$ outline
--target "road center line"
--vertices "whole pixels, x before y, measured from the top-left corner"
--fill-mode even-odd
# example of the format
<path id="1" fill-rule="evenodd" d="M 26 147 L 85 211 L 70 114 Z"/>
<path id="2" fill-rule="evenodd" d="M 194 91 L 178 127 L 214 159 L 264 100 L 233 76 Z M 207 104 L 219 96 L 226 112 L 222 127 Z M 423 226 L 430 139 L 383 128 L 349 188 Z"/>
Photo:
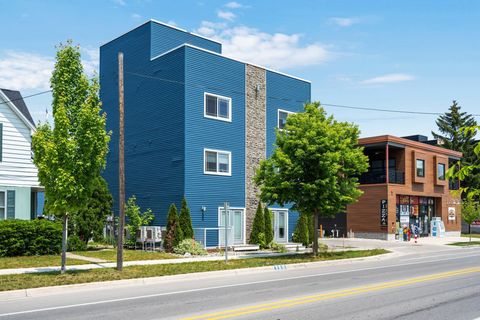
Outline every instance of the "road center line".
<path id="1" fill-rule="evenodd" d="M 104 304 L 135 300 L 158 297 L 172 295 L 198 292 L 236 287 L 284 281 L 301 279 L 348 273 L 359 272 L 364 271 L 385 269 L 413 265 L 431 263 L 459 259 L 456 257 L 452 258 L 449 258 L 408 263 L 403 263 L 392 265 L 362 268 L 351 270 L 346 270 L 312 274 L 300 276 L 287 277 L 241 283 L 208 287 L 177 291 L 152 294 L 121 298 L 90 302 L 67 305 L 36 309 L 0 314 L 0 317 L 5 317 L 15 315 L 26 314 L 49 311 L 73 308 L 81 307 Z M 471 255 L 468 257 L 473 257 L 480 256 L 480 253 L 475 255 Z"/>
<path id="2" fill-rule="evenodd" d="M 381 283 L 359 287 L 333 292 L 313 295 L 290 299 L 285 299 L 269 303 L 254 305 L 246 307 L 228 310 L 207 314 L 185 318 L 182 320 L 202 320 L 206 319 L 213 320 L 231 318 L 244 315 L 291 307 L 304 304 L 316 302 L 329 299 L 337 298 L 382 290 L 410 285 L 413 284 L 448 278 L 463 275 L 480 272 L 480 268 L 476 267 L 474 268 L 470 268 L 434 274 L 426 276 L 405 279 Z"/>

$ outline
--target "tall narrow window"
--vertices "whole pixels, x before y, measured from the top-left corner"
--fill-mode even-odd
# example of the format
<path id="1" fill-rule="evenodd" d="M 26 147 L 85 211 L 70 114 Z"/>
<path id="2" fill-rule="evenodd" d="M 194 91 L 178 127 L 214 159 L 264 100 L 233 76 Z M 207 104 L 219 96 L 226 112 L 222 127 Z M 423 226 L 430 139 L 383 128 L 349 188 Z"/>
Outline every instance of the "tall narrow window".
<path id="1" fill-rule="evenodd" d="M 425 160 L 421 159 L 417 159 L 416 162 L 416 173 L 418 177 L 425 177 Z"/>
<path id="2" fill-rule="evenodd" d="M 441 163 L 438 163 L 437 166 L 437 178 L 440 180 L 445 180 L 445 164 Z"/>
<path id="3" fill-rule="evenodd" d="M 206 174 L 227 175 L 231 175 L 231 153 L 227 151 L 221 151 L 217 150 L 205 149 L 204 152 L 204 173 Z"/>
<path id="4" fill-rule="evenodd" d="M 226 121 L 231 121 L 231 98 L 207 93 L 204 94 L 205 99 L 204 104 L 204 116 L 209 118 Z"/>
<path id="5" fill-rule="evenodd" d="M 6 193 L 5 191 L 0 191 L 0 220 L 5 220 L 6 218 L 6 203 L 5 199 Z"/>

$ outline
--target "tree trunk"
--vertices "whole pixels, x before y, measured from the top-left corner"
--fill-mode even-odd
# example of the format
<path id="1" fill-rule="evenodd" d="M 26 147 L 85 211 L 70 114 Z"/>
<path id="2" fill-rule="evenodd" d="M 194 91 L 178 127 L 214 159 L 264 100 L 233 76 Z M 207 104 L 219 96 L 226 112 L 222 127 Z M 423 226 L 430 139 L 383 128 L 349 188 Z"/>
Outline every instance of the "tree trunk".
<path id="1" fill-rule="evenodd" d="M 61 263 L 61 274 L 64 274 L 66 271 L 66 259 L 67 243 L 67 239 L 68 233 L 67 235 L 68 227 L 68 215 L 64 213 L 63 220 L 63 225 L 62 240 L 62 244 Z"/>
<path id="2" fill-rule="evenodd" d="M 471 242 L 471 234 L 472 236 L 471 231 L 471 224 L 469 224 L 469 242 Z"/>
<path id="3" fill-rule="evenodd" d="M 314 217 L 313 222 L 314 226 L 313 252 L 314 256 L 318 256 L 319 246 L 318 240 L 319 238 L 319 232 L 318 228 L 319 220 L 319 214 L 318 209 L 315 209 L 314 213 Z"/>

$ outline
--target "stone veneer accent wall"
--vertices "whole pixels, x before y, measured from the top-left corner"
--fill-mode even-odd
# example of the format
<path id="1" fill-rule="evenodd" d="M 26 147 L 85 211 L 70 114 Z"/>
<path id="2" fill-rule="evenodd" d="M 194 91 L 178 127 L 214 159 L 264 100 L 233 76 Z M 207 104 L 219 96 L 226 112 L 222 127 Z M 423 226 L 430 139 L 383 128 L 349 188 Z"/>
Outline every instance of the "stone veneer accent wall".
<path id="1" fill-rule="evenodd" d="M 246 237 L 248 242 L 255 214 L 259 201 L 257 195 L 259 191 L 253 181 L 254 176 L 259 164 L 260 160 L 265 159 L 266 155 L 266 71 L 258 67 L 246 64 L 246 183 L 245 187 L 246 193 L 246 212 L 245 216 L 246 222 Z"/>

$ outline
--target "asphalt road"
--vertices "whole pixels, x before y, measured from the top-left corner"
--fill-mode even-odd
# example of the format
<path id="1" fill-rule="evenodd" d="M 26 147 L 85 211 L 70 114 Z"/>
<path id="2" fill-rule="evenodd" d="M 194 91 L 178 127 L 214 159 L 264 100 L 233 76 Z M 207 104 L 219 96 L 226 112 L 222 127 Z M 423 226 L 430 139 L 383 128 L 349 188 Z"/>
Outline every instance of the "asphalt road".
<path id="1" fill-rule="evenodd" d="M 235 275 L 200 275 L 194 278 L 182 279 L 178 276 L 167 281 L 154 284 L 107 287 L 100 287 L 94 290 L 70 289 L 50 294 L 4 301 L 0 301 L 0 319 L 187 319 L 370 319 L 480 319 L 480 248 L 452 248 L 442 247 L 430 251 L 428 247 L 407 249 L 400 255 L 386 259 L 378 258 L 352 262 L 337 262 L 296 269 L 291 268 Z"/>

